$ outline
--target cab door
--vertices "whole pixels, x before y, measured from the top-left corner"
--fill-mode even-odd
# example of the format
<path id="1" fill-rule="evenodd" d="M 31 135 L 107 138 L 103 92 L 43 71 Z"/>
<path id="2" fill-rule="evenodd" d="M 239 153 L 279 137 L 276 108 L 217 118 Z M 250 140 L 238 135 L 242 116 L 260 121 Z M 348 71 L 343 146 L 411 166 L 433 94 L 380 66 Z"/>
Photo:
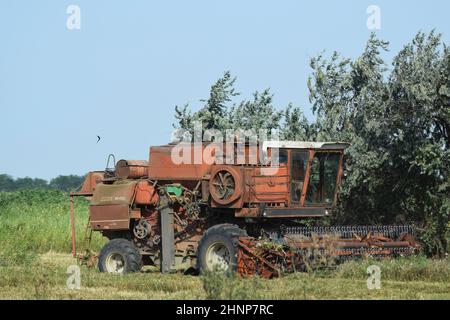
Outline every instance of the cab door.
<path id="1" fill-rule="evenodd" d="M 304 192 L 306 174 L 307 170 L 309 154 L 308 150 L 303 150 L 293 149 L 290 153 L 290 189 L 290 198 L 291 206 L 301 206 L 302 197 Z"/>
<path id="2" fill-rule="evenodd" d="M 318 207 L 320 206 L 327 207 L 331 207 L 334 205 L 336 197 L 337 189 L 340 179 L 342 163 L 342 152 L 330 151 L 332 150 L 324 151 L 320 150 L 315 152 L 310 162 L 307 175 L 308 183 L 304 201 L 304 206 Z"/>

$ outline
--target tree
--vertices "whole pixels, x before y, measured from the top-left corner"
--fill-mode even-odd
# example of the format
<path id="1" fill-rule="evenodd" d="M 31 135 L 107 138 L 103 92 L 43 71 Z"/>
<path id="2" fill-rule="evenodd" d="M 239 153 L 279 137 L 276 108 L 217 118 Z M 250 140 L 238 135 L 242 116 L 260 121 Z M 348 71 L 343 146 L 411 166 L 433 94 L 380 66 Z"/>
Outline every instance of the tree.
<path id="1" fill-rule="evenodd" d="M 315 140 L 316 133 L 316 129 L 314 124 L 310 124 L 308 120 L 302 111 L 299 107 L 295 107 L 290 103 L 283 112 L 284 121 L 281 127 L 281 137 L 283 140 L 306 141 L 311 141 Z"/>
<path id="2" fill-rule="evenodd" d="M 449 216 L 448 189 L 449 153 L 448 140 L 449 84 L 448 49 L 439 50 L 442 45 L 439 36 L 432 32 L 427 36 L 421 32 L 394 58 L 393 69 L 388 70 L 380 54 L 387 49 L 388 43 L 378 39 L 372 34 L 362 55 L 354 61 L 343 59 L 335 52 L 328 61 L 321 55 L 310 62 L 314 72 L 309 81 L 310 99 L 317 117 L 318 139 L 344 140 L 352 144 L 347 153 L 347 170 L 349 174 L 343 181 L 338 218 L 341 222 L 394 223 L 400 221 L 414 222 L 425 225 L 426 232 L 422 234 L 429 253 L 443 253 L 446 249 L 445 234 Z"/>
<path id="3" fill-rule="evenodd" d="M 24 189 L 48 189 L 48 184 L 46 180 L 37 178 L 29 178 L 29 177 L 13 179 L 10 175 L 2 174 L 0 176 L 0 192 L 11 192 Z"/>
<path id="4" fill-rule="evenodd" d="M 5 174 L 0 174 L 0 192 L 5 191 L 15 191 L 14 180 L 11 176 Z"/>
<path id="5" fill-rule="evenodd" d="M 229 104 L 235 96 L 239 95 L 239 93 L 235 91 L 234 85 L 236 78 L 231 76 L 231 74 L 228 70 L 216 83 L 212 85 L 209 98 L 201 101 L 206 105 L 195 114 L 195 120 L 200 121 L 205 129 L 216 129 L 221 130 L 229 128 L 230 124 L 228 121 L 227 112 L 229 108 L 228 102 Z"/>
<path id="6" fill-rule="evenodd" d="M 203 130 L 212 129 L 221 131 L 224 137 L 226 129 L 243 130 L 253 129 L 256 134 L 262 129 L 269 133 L 273 130 L 281 129 L 282 118 L 286 115 L 284 110 L 278 110 L 273 104 L 273 95 L 270 91 L 270 89 L 266 89 L 261 92 L 257 91 L 254 92 L 251 100 L 243 100 L 238 103 L 233 103 L 233 98 L 239 95 L 234 86 L 236 78 L 231 76 L 231 73 L 228 71 L 211 86 L 209 98 L 200 100 L 205 105 L 196 112 L 192 113 L 190 107 L 187 103 L 183 107 L 175 106 L 175 119 L 174 128 L 188 131 L 192 134 L 194 130 L 194 122 L 198 122 L 202 124 Z"/>
<path id="7" fill-rule="evenodd" d="M 64 191 L 71 191 L 77 189 L 83 182 L 85 178 L 84 176 L 72 175 L 61 175 L 51 180 L 50 183 L 43 179 L 26 177 L 24 178 L 17 178 L 15 179 L 10 176 L 5 174 L 0 174 L 0 192 L 11 192 L 19 190 L 36 189 L 56 189 Z"/>
<path id="8" fill-rule="evenodd" d="M 83 181 L 84 183 L 85 176 L 71 175 L 60 175 L 57 177 L 52 179 L 49 184 L 49 187 L 53 189 L 58 189 L 64 191 L 71 191 L 75 190 L 82 185 Z"/>
<path id="9" fill-rule="evenodd" d="M 173 126 L 178 129 L 183 129 L 193 133 L 194 120 L 201 123 L 203 130 L 214 129 L 223 131 L 231 127 L 229 119 L 229 111 L 231 108 L 230 104 L 235 96 L 239 95 L 239 93 L 235 91 L 234 85 L 236 78 L 232 77 L 230 72 L 228 70 L 224 75 L 215 82 L 211 87 L 208 99 L 199 100 L 204 103 L 202 108 L 193 114 L 187 104 L 182 107 L 175 106 L 175 114 L 176 122 Z"/>
<path id="10" fill-rule="evenodd" d="M 175 106 L 175 118 L 177 122 L 173 124 L 173 127 L 179 129 L 186 130 L 190 131 L 193 127 L 193 118 L 191 112 L 189 108 L 189 104 L 185 104 L 183 107 Z"/>
<path id="11" fill-rule="evenodd" d="M 427 35 L 421 31 L 416 35 L 412 42 L 406 45 L 394 59 L 392 72 L 389 80 L 392 96 L 388 115 L 391 119 L 390 127 L 393 137 L 391 144 L 391 155 L 395 176 L 398 180 L 395 185 L 396 190 L 406 195 L 400 202 L 400 210 L 408 212 L 427 224 L 426 231 L 424 237 L 428 244 L 429 253 L 445 251 L 447 245 L 445 236 L 450 210 L 450 142 L 449 138 L 450 130 L 450 54 L 448 48 L 442 44 L 441 36 L 433 31 Z"/>
<path id="12" fill-rule="evenodd" d="M 15 187 L 16 190 L 29 189 L 44 189 L 48 188 L 48 184 L 46 180 L 37 178 L 32 178 L 27 177 L 23 178 L 17 178 L 14 183 Z"/>
<path id="13" fill-rule="evenodd" d="M 257 91 L 253 94 L 253 98 L 254 99 L 240 102 L 237 107 L 233 107 L 230 111 L 231 123 L 230 128 L 247 130 L 251 129 L 258 133 L 261 128 L 269 132 L 274 129 L 279 129 L 282 116 L 282 112 L 275 109 L 272 103 L 273 99 L 273 96 L 268 88 L 261 93 Z"/>

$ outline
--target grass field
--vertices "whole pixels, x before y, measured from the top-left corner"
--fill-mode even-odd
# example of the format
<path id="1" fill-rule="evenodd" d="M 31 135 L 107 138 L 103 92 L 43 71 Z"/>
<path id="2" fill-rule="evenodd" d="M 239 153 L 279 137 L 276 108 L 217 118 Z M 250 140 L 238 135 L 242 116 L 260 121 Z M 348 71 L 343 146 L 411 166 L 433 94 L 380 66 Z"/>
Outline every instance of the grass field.
<path id="1" fill-rule="evenodd" d="M 144 269 L 140 274 L 114 275 L 99 273 L 96 268 L 81 267 L 81 285 L 79 290 L 71 290 L 67 288 L 67 267 L 77 263 L 70 255 L 50 252 L 39 256 L 32 264 L 0 267 L 0 299 L 184 299 L 329 299 L 450 299 L 450 266 L 448 261 L 426 261 L 422 259 L 377 262 L 382 269 L 381 290 L 368 290 L 366 283 L 366 265 L 373 262 L 365 262 L 344 264 L 333 272 L 312 274 L 302 273 L 294 274 L 273 280 L 229 278 L 213 275 L 200 277 L 177 274 L 163 275 L 153 269 Z"/>
<path id="2" fill-rule="evenodd" d="M 40 253 L 44 253 L 49 251 L 64 252 L 71 252 L 71 240 L 69 211 L 70 207 L 69 196 L 61 191 L 53 190 L 38 190 L 28 191 L 27 190 L 10 193 L 4 193 L 0 192 L 0 242 L 2 245 L 0 250 L 7 251 L 11 249 L 11 253 L 18 254 L 29 252 Z M 77 243 L 82 243 L 87 219 L 88 209 L 88 202 L 83 198 L 75 198 Z M 92 241 L 92 245 L 93 249 L 99 249 L 105 242 L 99 233 L 94 233 Z"/>
<path id="3" fill-rule="evenodd" d="M 309 273 L 298 273 L 271 280 L 257 279 L 226 278 L 218 275 L 209 275 L 198 277 L 179 274 L 162 275 L 154 269 L 148 268 L 139 273 L 120 276 L 99 273 L 96 268 L 81 267 L 81 286 L 79 290 L 71 290 L 67 288 L 66 282 L 68 278 L 67 267 L 78 263 L 70 255 L 71 248 L 69 214 L 69 199 L 65 194 L 55 191 L 23 191 L 14 193 L 0 193 L 0 299 L 257 299 L 450 299 L 450 260 L 431 260 L 424 257 L 418 257 L 381 261 L 372 261 L 364 260 L 345 263 L 332 270 Z M 377 264 L 381 269 L 381 290 L 369 290 L 366 285 L 367 273 L 366 268 L 372 264 Z M 87 216 L 87 203 L 80 198 L 77 202 L 77 232 L 81 241 Z M 98 250 L 106 240 L 95 234 L 92 248 Z"/>

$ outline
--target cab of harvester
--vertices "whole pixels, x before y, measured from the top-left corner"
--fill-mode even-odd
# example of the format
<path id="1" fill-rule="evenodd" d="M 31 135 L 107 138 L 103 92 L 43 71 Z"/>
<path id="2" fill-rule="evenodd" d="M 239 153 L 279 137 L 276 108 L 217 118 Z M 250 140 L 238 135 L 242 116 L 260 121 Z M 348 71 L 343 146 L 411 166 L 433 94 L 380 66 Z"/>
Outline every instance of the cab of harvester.
<path id="1" fill-rule="evenodd" d="M 335 205 L 343 171 L 343 160 L 346 143 L 328 142 L 268 141 L 259 144 L 182 143 L 151 147 L 148 160 L 119 160 L 114 169 L 89 173 L 79 195 L 90 196 L 89 223 L 91 230 L 100 232 L 110 240 L 98 257 L 100 270 L 110 272 L 138 271 L 143 264 L 159 265 L 163 272 L 179 269 L 212 270 L 218 267 L 237 270 L 242 274 L 253 274 L 258 261 L 270 264 L 271 259 L 280 260 L 274 253 L 270 256 L 267 251 L 258 254 L 253 251 L 262 238 L 284 246 L 308 247 L 308 241 L 293 241 L 298 235 L 310 237 L 312 232 L 301 226 L 303 219 L 328 216 Z M 368 245 L 354 243 L 353 235 L 363 237 L 370 233 L 388 235 L 383 229 L 366 229 L 358 227 L 344 229 L 348 242 L 339 241 L 343 247 Z M 407 229 L 389 230 L 396 240 Z M 278 273 L 270 268 L 269 277 Z M 291 257 L 291 264 L 296 260 Z M 321 233 L 328 232 L 322 228 Z"/>

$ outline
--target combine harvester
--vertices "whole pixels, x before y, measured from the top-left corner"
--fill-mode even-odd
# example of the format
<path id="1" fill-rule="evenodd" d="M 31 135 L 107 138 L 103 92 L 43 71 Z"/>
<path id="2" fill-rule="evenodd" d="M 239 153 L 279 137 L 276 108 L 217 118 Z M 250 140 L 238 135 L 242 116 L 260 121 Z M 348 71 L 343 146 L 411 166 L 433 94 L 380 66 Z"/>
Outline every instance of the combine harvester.
<path id="1" fill-rule="evenodd" d="M 214 145 L 205 143 L 195 144 L 185 143 L 151 147 L 149 160 L 120 160 L 113 168 L 89 173 L 80 192 L 71 194 L 71 212 L 73 253 L 76 257 L 74 202 L 73 196 L 85 196 L 90 200 L 87 242 L 93 231 L 98 231 L 110 240 L 102 249 L 97 258 L 99 271 L 115 273 L 137 272 L 145 265 L 157 265 L 163 273 L 179 270 L 199 272 L 218 270 L 238 273 L 244 276 L 258 275 L 268 278 L 303 269 L 310 259 L 325 254 L 337 259 L 364 256 L 384 256 L 414 254 L 420 249 L 414 240 L 414 229 L 410 226 L 319 226 L 318 219 L 329 216 L 336 203 L 338 189 L 343 171 L 343 155 L 348 143 L 318 142 L 270 141 L 257 146 L 232 144 Z M 304 222 L 316 221 L 315 226 L 307 227 Z M 195 161 L 199 154 L 202 161 Z"/>

